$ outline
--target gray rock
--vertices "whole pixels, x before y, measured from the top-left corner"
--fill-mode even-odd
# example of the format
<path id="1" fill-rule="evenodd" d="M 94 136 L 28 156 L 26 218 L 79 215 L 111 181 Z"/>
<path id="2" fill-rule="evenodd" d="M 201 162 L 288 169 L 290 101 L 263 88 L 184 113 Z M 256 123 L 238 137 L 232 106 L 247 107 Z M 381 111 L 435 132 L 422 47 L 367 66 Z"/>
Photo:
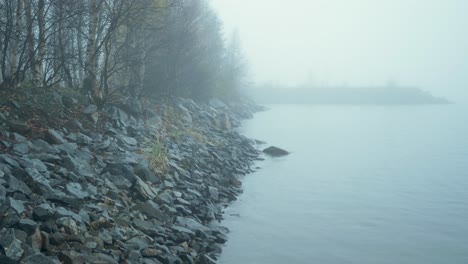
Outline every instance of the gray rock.
<path id="1" fill-rule="evenodd" d="M 48 129 L 45 134 L 45 139 L 51 144 L 62 144 L 66 141 L 65 140 L 60 133 L 53 129 Z"/>
<path id="2" fill-rule="evenodd" d="M 263 152 L 271 156 L 276 157 L 284 156 L 290 154 L 289 152 L 280 148 L 273 146 L 271 146 L 263 150 Z"/>
<path id="3" fill-rule="evenodd" d="M 186 217 L 177 217 L 176 220 L 176 224 L 180 226 L 185 227 L 195 232 L 196 231 L 206 231 L 209 229 L 198 221 L 194 219 Z"/>
<path id="4" fill-rule="evenodd" d="M 24 206 L 24 202 L 22 201 L 16 200 L 10 197 L 8 199 L 8 205 L 17 212 L 18 215 L 21 215 L 25 210 Z"/>
<path id="5" fill-rule="evenodd" d="M 29 196 L 32 193 L 30 189 L 23 181 L 19 180 L 15 177 L 12 175 L 8 175 L 6 181 L 7 179 L 8 187 L 8 192 L 19 192 Z"/>
<path id="6" fill-rule="evenodd" d="M 218 188 L 210 186 L 208 188 L 208 192 L 210 196 L 210 198 L 216 201 L 220 200 L 219 199 L 219 195 Z"/>
<path id="7" fill-rule="evenodd" d="M 55 218 L 69 217 L 73 219 L 78 223 L 82 223 L 83 221 L 83 220 L 80 214 L 75 213 L 62 207 L 57 207 L 59 208 L 56 208 L 54 216 L 55 216 Z"/>
<path id="8" fill-rule="evenodd" d="M 157 204 L 150 200 L 149 200 L 144 203 L 137 205 L 136 206 L 132 208 L 132 210 L 136 210 L 153 219 L 157 219 L 163 222 L 167 222 L 170 218 L 162 212 Z"/>
<path id="9" fill-rule="evenodd" d="M 8 165 L 10 165 L 10 166 L 15 168 L 19 167 L 19 165 L 17 161 L 13 159 L 7 154 L 1 154 L 0 157 L 0 164 L 2 161 Z"/>
<path id="10" fill-rule="evenodd" d="M 49 204 L 45 203 L 44 203 L 37 206 L 33 209 L 33 219 L 37 221 L 45 221 L 50 218 L 54 216 L 55 212 L 55 208 L 54 210 Z"/>
<path id="11" fill-rule="evenodd" d="M 78 183 L 67 183 L 65 189 L 66 187 L 67 192 L 76 197 L 82 199 L 90 196 L 91 195 L 87 192 L 83 190 L 82 186 Z"/>
<path id="12" fill-rule="evenodd" d="M 58 226 L 64 228 L 67 233 L 72 235 L 76 235 L 83 231 L 83 229 L 79 226 L 77 224 L 72 218 L 68 217 L 64 217 L 57 219 L 56 222 Z"/>
<path id="13" fill-rule="evenodd" d="M 43 195 L 53 193 L 53 189 L 50 185 L 49 180 L 36 169 L 34 168 L 26 168 L 25 171 L 26 173 L 24 179 L 23 177 L 24 182 L 28 185 L 31 190 L 35 193 Z"/>
<path id="14" fill-rule="evenodd" d="M 216 264 L 216 260 L 215 260 L 207 255 L 205 254 L 201 254 L 203 255 L 200 255 L 198 264 Z"/>
<path id="15" fill-rule="evenodd" d="M 216 98 L 212 98 L 211 100 L 210 98 L 209 105 L 212 107 L 216 109 L 226 109 L 228 108 L 226 104 L 220 100 Z"/>
<path id="16" fill-rule="evenodd" d="M 137 176 L 134 177 L 136 178 L 135 182 L 132 187 L 132 190 L 137 193 L 139 197 L 140 197 L 144 200 L 154 199 L 157 195 L 157 190 L 153 187 L 149 185 L 144 182 Z"/>
<path id="17" fill-rule="evenodd" d="M 163 254 L 162 250 L 154 248 L 146 248 L 142 250 L 141 249 L 141 253 L 143 257 L 152 258 L 152 257 L 156 257 L 162 254 Z"/>
<path id="18" fill-rule="evenodd" d="M 138 141 L 134 138 L 122 135 L 118 135 L 118 137 L 119 141 L 127 145 L 132 146 L 136 146 L 138 143 Z"/>
<path id="19" fill-rule="evenodd" d="M 7 260 L 19 261 L 22 256 L 24 251 L 22 248 L 22 243 L 16 236 L 16 232 L 15 230 L 10 228 L 11 229 L 4 229 L 0 230 L 0 246 L 4 251 Z"/>
<path id="20" fill-rule="evenodd" d="M 95 113 L 98 109 L 99 108 L 95 105 L 91 104 L 87 106 L 83 111 L 84 114 L 88 114 L 89 115 Z"/>
<path id="21" fill-rule="evenodd" d="M 21 155 L 25 155 L 29 153 L 29 148 L 28 144 L 24 143 L 18 143 L 13 146 L 13 151 Z"/>
<path id="22" fill-rule="evenodd" d="M 25 231 L 28 235 L 32 235 L 36 230 L 37 224 L 36 222 L 30 219 L 21 219 L 18 224 L 18 226 L 21 230 Z"/>
<path id="23" fill-rule="evenodd" d="M 15 142 L 27 142 L 27 139 L 23 136 L 17 133 L 13 133 L 12 132 L 11 137 Z"/>
<path id="24" fill-rule="evenodd" d="M 11 131 L 16 132 L 22 134 L 28 133 L 31 130 L 28 123 L 23 121 L 15 120 L 11 120 L 8 122 L 9 128 L 10 126 Z"/>
<path id="25" fill-rule="evenodd" d="M 22 260 L 21 264 L 57 264 L 57 260 L 51 257 L 48 257 L 42 254 L 36 254 L 31 256 L 30 256 Z"/>

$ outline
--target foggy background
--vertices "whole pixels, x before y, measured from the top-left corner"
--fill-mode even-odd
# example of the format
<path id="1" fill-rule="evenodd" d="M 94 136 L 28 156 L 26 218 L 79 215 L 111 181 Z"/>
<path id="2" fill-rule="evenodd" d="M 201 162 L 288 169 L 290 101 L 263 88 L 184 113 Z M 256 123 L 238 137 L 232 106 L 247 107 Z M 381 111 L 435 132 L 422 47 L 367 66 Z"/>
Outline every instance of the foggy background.
<path id="1" fill-rule="evenodd" d="M 468 41 L 466 11 L 468 7 L 468 2 L 461 0 L 293 0 L 286 1 L 272 0 L 212 0 L 212 4 L 219 13 L 226 32 L 237 30 L 240 36 L 244 52 L 250 64 L 250 69 L 253 79 L 257 84 L 266 83 L 291 86 L 309 83 L 322 86 L 335 85 L 363 86 L 384 85 L 389 82 L 405 85 L 420 87 L 438 96 L 445 96 L 456 101 L 466 101 L 468 82 Z"/>

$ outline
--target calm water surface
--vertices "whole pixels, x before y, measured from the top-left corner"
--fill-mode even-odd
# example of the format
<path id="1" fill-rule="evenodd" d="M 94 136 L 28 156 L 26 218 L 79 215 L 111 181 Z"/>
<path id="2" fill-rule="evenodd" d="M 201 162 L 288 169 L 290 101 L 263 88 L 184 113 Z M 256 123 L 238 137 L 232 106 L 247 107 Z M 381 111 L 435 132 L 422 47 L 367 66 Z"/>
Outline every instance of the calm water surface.
<path id="1" fill-rule="evenodd" d="M 257 114 L 254 119 L 246 122 L 241 132 L 250 137 L 263 140 L 293 152 L 290 156 L 277 159 L 269 159 L 258 164 L 262 169 L 244 179 L 244 191 L 239 200 L 227 209 L 224 224 L 232 230 L 220 262 L 224 264 L 280 263 L 359 264 L 406 264 L 464 264 L 468 263 L 468 107 L 457 105 L 429 106 L 327 106 L 284 105 L 274 106 L 268 111 Z"/>

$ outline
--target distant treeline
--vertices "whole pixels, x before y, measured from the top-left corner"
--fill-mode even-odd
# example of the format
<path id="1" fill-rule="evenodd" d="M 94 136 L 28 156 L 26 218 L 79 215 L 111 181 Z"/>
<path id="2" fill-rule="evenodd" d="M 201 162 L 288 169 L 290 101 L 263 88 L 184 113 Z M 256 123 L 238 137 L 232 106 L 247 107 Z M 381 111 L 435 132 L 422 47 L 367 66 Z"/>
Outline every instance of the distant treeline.
<path id="1" fill-rule="evenodd" d="M 280 87 L 265 85 L 256 89 L 252 89 L 252 96 L 260 102 L 265 103 L 306 104 L 384 104 L 388 105 L 395 104 L 440 104 L 449 103 L 446 99 L 435 97 L 429 93 L 418 88 L 410 87 L 392 86 L 370 87 Z"/>
<path id="2" fill-rule="evenodd" d="M 58 86 L 80 90 L 95 101 L 104 102 L 108 97 L 118 94 L 138 97 L 179 96 L 202 99 L 214 96 L 232 98 L 242 84 L 245 74 L 245 64 L 241 54 L 237 37 L 232 37 L 228 43 L 224 40 L 221 23 L 217 15 L 206 0 L 7 0 L 0 0 L 0 88 L 17 88 L 26 85 L 38 87 Z"/>

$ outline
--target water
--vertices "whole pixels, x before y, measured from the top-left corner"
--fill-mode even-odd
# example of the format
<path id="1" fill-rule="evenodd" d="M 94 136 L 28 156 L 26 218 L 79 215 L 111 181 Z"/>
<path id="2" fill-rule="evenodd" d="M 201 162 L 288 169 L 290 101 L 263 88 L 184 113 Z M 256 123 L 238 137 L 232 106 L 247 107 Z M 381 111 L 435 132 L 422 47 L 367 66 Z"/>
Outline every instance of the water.
<path id="1" fill-rule="evenodd" d="M 259 164 L 262 169 L 244 178 L 244 191 L 239 200 L 227 209 L 224 224 L 231 229 L 229 239 L 219 263 L 226 264 L 283 263 L 354 264 L 395 264 L 468 263 L 468 107 L 453 105 L 427 106 L 326 106 L 284 105 L 271 107 L 269 111 L 257 114 L 254 119 L 246 122 L 241 132 L 250 137 L 260 139 L 291 151 L 291 155 L 283 158 L 269 159 Z"/>

